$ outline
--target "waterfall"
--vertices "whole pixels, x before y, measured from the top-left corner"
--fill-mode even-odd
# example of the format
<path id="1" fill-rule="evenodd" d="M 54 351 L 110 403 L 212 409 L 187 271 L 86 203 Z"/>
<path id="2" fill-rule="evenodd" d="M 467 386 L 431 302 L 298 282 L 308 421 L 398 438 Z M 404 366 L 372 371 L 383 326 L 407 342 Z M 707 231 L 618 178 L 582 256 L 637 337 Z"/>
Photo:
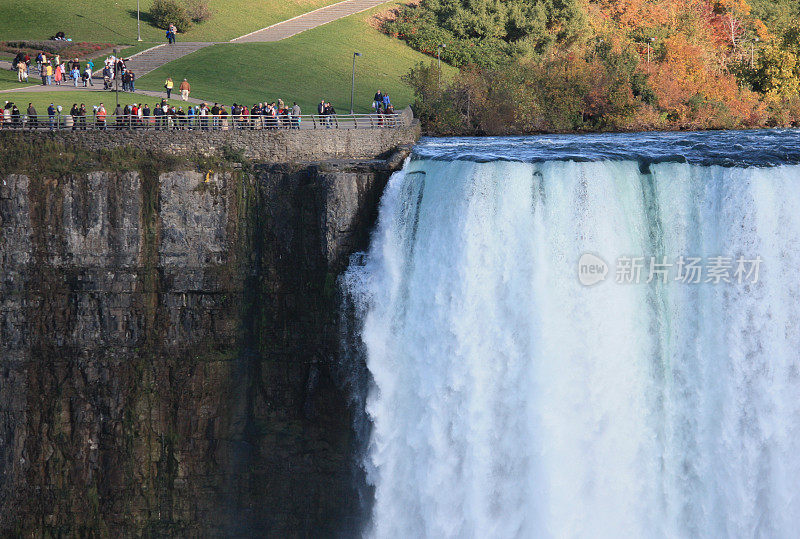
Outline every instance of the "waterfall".
<path id="1" fill-rule="evenodd" d="M 372 424 L 364 465 L 375 493 L 371 522 L 364 535 L 378 537 L 794 537 L 800 524 L 800 277 L 800 166 L 753 168 L 664 163 L 641 166 L 635 161 L 482 162 L 415 158 L 389 180 L 368 255 L 344 279 L 349 294 L 361 302 L 361 339 L 373 381 L 365 407 Z M 650 257 L 675 263 L 679 257 L 731 258 L 730 282 L 695 284 L 678 281 L 674 264 L 668 277 L 647 282 Z M 585 252 L 609 265 L 607 279 L 587 287 L 578 280 L 578 261 Z M 617 282 L 622 257 L 645 257 L 640 283 Z M 757 273 L 739 283 L 734 277 L 737 260 L 760 260 Z"/>

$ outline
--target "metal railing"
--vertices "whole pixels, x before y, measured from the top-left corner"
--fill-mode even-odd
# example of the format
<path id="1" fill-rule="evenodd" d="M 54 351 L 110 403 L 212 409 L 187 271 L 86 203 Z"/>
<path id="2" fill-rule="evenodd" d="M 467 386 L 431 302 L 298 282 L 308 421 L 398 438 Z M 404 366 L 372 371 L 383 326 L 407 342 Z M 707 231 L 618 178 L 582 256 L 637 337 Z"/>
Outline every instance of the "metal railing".
<path id="1" fill-rule="evenodd" d="M 350 129 L 363 129 L 396 128 L 407 126 L 407 117 L 402 114 L 361 114 L 305 115 L 296 116 L 288 115 L 269 116 L 257 115 L 168 115 L 146 116 L 124 115 L 108 115 L 104 118 L 90 113 L 85 116 L 59 114 L 54 116 L 42 115 L 30 116 L 26 114 L 0 118 L 0 129 L 35 130 L 135 130 L 140 131 L 173 130 L 224 131 L 235 130 Z"/>

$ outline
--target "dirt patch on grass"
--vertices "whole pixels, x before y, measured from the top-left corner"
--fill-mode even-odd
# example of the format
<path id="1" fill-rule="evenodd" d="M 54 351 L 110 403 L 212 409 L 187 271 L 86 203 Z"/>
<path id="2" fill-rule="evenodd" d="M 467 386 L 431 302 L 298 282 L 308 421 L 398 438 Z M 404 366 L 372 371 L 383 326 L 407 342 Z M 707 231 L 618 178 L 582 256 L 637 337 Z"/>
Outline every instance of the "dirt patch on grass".
<path id="1" fill-rule="evenodd" d="M 384 25 L 389 22 L 396 20 L 399 15 L 399 10 L 401 6 L 418 6 L 422 0 L 411 0 L 403 3 L 394 4 L 379 12 L 369 17 L 367 21 L 369 25 L 379 31 L 384 32 Z"/>

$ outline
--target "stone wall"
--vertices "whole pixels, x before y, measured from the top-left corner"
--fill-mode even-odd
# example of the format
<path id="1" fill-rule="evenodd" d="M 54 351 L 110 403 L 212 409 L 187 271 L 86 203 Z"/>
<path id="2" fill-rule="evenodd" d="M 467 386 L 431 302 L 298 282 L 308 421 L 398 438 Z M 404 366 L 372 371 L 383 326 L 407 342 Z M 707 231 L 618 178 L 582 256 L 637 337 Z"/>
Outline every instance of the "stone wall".
<path id="1" fill-rule="evenodd" d="M 307 129 L 297 130 L 159 131 L 152 130 L 144 131 L 131 130 L 30 132 L 0 131 L 0 138 L 9 137 L 7 143 L 35 143 L 55 140 L 70 145 L 79 146 L 94 152 L 128 145 L 142 151 L 158 151 L 176 155 L 210 155 L 220 152 L 224 149 L 242 152 L 244 157 L 258 161 L 274 163 L 324 161 L 334 159 L 370 159 L 386 156 L 399 146 L 414 144 L 421 134 L 419 122 L 412 121 L 410 127 L 386 129 Z"/>
<path id="2" fill-rule="evenodd" d="M 99 171 L 51 176 L 46 173 L 5 174 L 0 179 L 0 535 L 43 536 L 146 535 L 329 536 L 357 529 L 360 509 L 351 461 L 353 444 L 347 398 L 333 375 L 337 344 L 337 303 L 334 282 L 353 251 L 365 248 L 381 192 L 391 171 L 403 158 L 397 155 L 389 162 L 340 162 L 309 165 L 255 165 L 205 174 L 191 169 L 160 173 L 155 170 Z M 212 134 L 213 145 L 235 140 L 256 152 L 272 151 L 285 141 L 310 158 L 317 144 L 332 145 L 322 152 L 380 152 L 384 146 L 353 149 L 369 139 L 358 132 Z M 168 132 L 155 135 L 166 144 L 201 140 L 193 134 Z M 128 140 L 126 134 L 70 133 L 66 137 L 89 137 L 94 141 Z M 401 131 L 375 131 L 379 145 L 390 146 L 387 137 L 403 136 Z M 152 145 L 153 137 L 133 134 L 134 139 Z"/>

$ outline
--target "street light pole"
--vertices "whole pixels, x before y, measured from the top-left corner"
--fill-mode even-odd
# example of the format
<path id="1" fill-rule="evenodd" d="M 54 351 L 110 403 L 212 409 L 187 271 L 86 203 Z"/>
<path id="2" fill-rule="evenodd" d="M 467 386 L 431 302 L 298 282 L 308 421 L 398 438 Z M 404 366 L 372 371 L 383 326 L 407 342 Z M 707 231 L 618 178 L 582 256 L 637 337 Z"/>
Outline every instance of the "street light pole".
<path id="1" fill-rule="evenodd" d="M 442 43 L 437 46 L 437 60 L 438 64 L 437 83 L 437 88 L 440 87 L 441 79 L 441 62 L 440 53 L 442 48 L 446 48 L 446 44 Z"/>
<path id="2" fill-rule="evenodd" d="M 655 40 L 656 39 L 651 37 L 647 42 L 647 68 L 648 72 L 650 72 L 651 52 L 651 45 Z"/>
<path id="3" fill-rule="evenodd" d="M 754 67 L 754 52 L 755 44 L 759 42 L 759 38 L 757 36 L 751 44 L 751 59 L 750 66 L 752 70 Z"/>
<path id="4" fill-rule="evenodd" d="M 117 70 L 118 60 L 118 49 L 113 49 L 114 60 L 113 71 L 114 78 L 115 84 L 115 89 L 116 107 L 119 108 L 118 87 L 118 74 Z"/>
<path id="5" fill-rule="evenodd" d="M 351 97 L 350 110 L 350 114 L 353 115 L 354 111 L 354 97 L 355 75 L 355 61 L 356 57 L 362 56 L 362 54 L 358 52 L 354 52 L 353 55 L 352 78 L 351 89 Z"/>
<path id="6" fill-rule="evenodd" d="M 140 30 L 140 0 L 137 0 L 137 41 L 141 42 L 142 40 Z"/>

